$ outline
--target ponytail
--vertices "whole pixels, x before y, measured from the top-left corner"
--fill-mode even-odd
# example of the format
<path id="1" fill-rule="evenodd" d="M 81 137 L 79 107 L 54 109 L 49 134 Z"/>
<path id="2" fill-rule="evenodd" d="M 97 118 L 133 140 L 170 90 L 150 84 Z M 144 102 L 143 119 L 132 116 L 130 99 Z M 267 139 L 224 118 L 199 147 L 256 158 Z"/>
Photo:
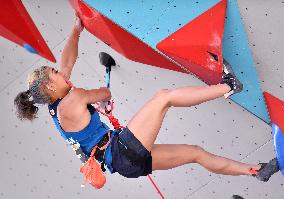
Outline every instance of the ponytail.
<path id="1" fill-rule="evenodd" d="M 31 121 L 36 118 L 36 115 L 38 111 L 38 107 L 35 106 L 34 104 L 35 104 L 33 100 L 30 101 L 31 94 L 30 90 L 26 90 L 28 91 L 21 92 L 18 94 L 14 100 L 14 105 L 15 105 L 17 110 L 16 111 L 17 117 L 21 120 L 29 120 Z"/>

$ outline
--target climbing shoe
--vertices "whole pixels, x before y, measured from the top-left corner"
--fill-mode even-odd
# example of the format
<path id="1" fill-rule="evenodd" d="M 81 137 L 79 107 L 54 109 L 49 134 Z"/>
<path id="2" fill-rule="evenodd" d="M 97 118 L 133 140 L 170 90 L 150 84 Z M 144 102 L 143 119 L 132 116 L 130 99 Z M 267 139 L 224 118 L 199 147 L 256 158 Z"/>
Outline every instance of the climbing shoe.
<path id="1" fill-rule="evenodd" d="M 237 93 L 241 92 L 243 88 L 243 84 L 237 79 L 232 69 L 232 68 L 229 63 L 225 60 L 223 60 L 223 71 L 221 84 L 226 84 L 230 86 L 231 90 L 223 96 L 226 98 L 227 98 L 232 95 L 236 93 Z"/>
<path id="2" fill-rule="evenodd" d="M 280 170 L 278 163 L 278 162 L 277 158 L 275 158 L 271 160 L 267 163 L 260 163 L 261 167 L 258 171 L 256 175 L 254 176 L 259 180 L 265 182 L 267 182 L 273 174 L 274 174 Z"/>

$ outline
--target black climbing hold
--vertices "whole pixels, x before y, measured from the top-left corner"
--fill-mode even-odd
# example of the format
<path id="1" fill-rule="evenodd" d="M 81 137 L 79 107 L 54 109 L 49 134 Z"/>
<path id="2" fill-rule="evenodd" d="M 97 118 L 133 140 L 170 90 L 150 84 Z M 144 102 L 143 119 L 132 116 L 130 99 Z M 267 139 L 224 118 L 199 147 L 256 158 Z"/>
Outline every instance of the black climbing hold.
<path id="1" fill-rule="evenodd" d="M 108 54 L 104 52 L 101 52 L 99 53 L 100 63 L 106 67 L 108 67 L 115 66 L 116 64 L 114 59 Z"/>
<path id="2" fill-rule="evenodd" d="M 244 198 L 238 195 L 234 195 L 233 194 L 232 199 L 244 199 Z"/>

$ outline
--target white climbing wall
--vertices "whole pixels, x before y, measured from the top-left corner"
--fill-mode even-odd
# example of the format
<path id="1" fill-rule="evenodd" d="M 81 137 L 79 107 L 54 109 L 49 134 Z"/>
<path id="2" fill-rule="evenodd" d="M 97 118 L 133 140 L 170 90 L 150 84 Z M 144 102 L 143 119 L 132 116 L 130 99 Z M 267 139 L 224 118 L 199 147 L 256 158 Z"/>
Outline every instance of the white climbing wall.
<path id="1" fill-rule="evenodd" d="M 112 175 L 107 174 L 107 184 L 103 189 L 98 191 L 89 186 L 81 189 L 82 176 L 79 171 L 80 161 L 73 155 L 73 151 L 67 146 L 56 130 L 51 119 L 46 106 L 40 107 L 39 118 L 32 123 L 18 121 L 14 113 L 13 99 L 19 92 L 27 89 L 26 84 L 27 75 L 34 69 L 42 65 L 49 65 L 58 68 L 59 63 L 53 64 L 38 56 L 30 54 L 20 47 L 3 38 L 0 38 L 0 95 L 1 101 L 0 108 L 1 112 L 0 121 L 1 126 L 0 135 L 0 199 L 10 199 L 31 198 L 35 199 L 82 198 L 86 199 L 101 198 L 136 199 L 159 199 L 158 195 L 148 179 L 144 177 L 137 179 L 126 179 L 116 174 Z M 267 161 L 274 157 L 274 152 L 270 126 L 230 101 L 222 98 L 190 108 L 174 108 L 169 110 L 156 143 L 185 143 L 199 145 L 213 153 L 245 162 L 255 163 Z M 119 117 L 121 123 L 126 124 L 139 108 L 159 90 L 165 88 L 176 88 L 182 86 L 205 85 L 201 81 L 189 75 L 149 66 L 128 60 L 85 31 L 81 35 L 79 46 L 79 57 L 74 68 L 71 80 L 77 87 L 92 88 L 104 86 L 104 68 L 99 64 L 98 53 L 102 51 L 110 53 L 115 59 L 118 65 L 112 72 L 111 83 L 111 88 L 116 107 L 114 114 Z M 269 182 L 263 183 L 251 177 L 237 177 L 216 175 L 210 173 L 198 165 L 190 164 L 173 170 L 153 172 L 152 176 L 155 181 L 167 199 L 229 199 L 234 193 L 248 199 L 284 199 L 284 177 L 279 173 L 273 176 Z M 263 89 L 284 100 L 284 38 L 284 0 L 272 0 L 268 1 L 260 0 L 239 0 L 239 5 L 248 35 L 250 44 Z M 23 0 L 24 4 L 58 61 L 68 35 L 73 25 L 74 17 L 73 11 L 67 1 L 43 0 Z"/>

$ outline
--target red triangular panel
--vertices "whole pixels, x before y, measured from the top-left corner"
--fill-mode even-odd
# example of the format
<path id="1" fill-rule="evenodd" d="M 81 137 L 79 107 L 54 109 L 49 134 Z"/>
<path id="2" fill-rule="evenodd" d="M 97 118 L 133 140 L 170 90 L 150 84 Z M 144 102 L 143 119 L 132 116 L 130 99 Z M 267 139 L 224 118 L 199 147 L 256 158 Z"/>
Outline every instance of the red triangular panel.
<path id="1" fill-rule="evenodd" d="M 24 6 L 20 0 L 10 0 L 1 2 L 0 23 L 0 35 L 22 46 L 25 44 L 28 44 L 36 50 L 38 54 L 53 62 L 56 62 L 55 58 L 45 42 L 43 38 L 30 17 Z"/>
<path id="2" fill-rule="evenodd" d="M 164 53 L 194 73 L 206 82 L 210 84 L 215 84 L 221 81 L 223 57 L 222 54 L 222 42 L 227 1 L 223 0 L 193 20 L 171 35 L 159 43 L 158 42 L 157 48 Z"/>
<path id="3" fill-rule="evenodd" d="M 110 46 L 118 52 L 126 57 L 131 60 L 146 64 L 168 69 L 181 72 L 188 73 L 180 67 L 169 60 L 150 47 L 122 28 L 105 17 L 82 1 L 80 0 L 69 0 L 70 3 L 80 17 L 86 29 L 91 33 L 104 42 Z"/>
<path id="4" fill-rule="evenodd" d="M 265 92 L 264 91 L 264 95 L 268 110 L 271 121 L 275 124 L 280 128 L 283 133 L 284 131 L 284 102 L 270 94 L 271 93 Z"/>

